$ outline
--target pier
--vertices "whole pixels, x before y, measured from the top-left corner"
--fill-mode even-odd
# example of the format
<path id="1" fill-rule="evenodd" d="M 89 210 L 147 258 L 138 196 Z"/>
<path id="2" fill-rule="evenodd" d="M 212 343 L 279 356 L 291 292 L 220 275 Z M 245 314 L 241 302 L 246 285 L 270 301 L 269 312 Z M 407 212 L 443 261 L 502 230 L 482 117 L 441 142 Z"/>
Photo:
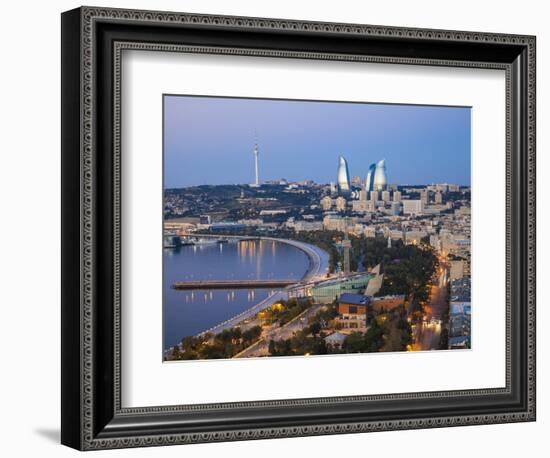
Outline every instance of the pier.
<path id="1" fill-rule="evenodd" d="M 175 282 L 172 286 L 173 289 L 180 290 L 200 290 L 223 289 L 243 289 L 266 288 L 279 288 L 289 286 L 300 282 L 300 280 L 292 279 L 280 279 L 272 280 L 266 279 L 268 280 L 211 280 L 189 281 Z"/>
<path id="2" fill-rule="evenodd" d="M 289 288 L 296 289 L 324 279 L 328 271 L 329 259 L 328 253 L 316 246 L 294 240 L 252 236 L 199 234 L 193 233 L 180 234 L 180 236 L 199 237 L 225 238 L 229 241 L 261 240 L 284 243 L 295 247 L 305 252 L 310 260 L 309 268 L 301 279 L 233 280 L 207 280 L 174 282 L 172 288 L 183 291 L 188 290 L 237 289 L 249 289 L 260 288 L 273 289 L 272 293 L 262 301 L 230 318 L 198 333 L 194 336 L 200 337 L 206 334 L 218 334 L 224 330 L 237 326 L 244 320 L 253 318 L 259 312 L 269 307 L 275 303 L 289 298 Z"/>

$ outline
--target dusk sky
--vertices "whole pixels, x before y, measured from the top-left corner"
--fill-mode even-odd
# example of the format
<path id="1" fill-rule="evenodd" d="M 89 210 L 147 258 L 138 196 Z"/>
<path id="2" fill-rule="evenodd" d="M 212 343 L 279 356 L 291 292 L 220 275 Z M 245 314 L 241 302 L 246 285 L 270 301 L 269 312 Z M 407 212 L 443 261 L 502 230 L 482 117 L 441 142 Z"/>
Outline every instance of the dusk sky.
<path id="1" fill-rule="evenodd" d="M 260 152 L 260 181 L 285 178 L 290 181 L 310 179 L 318 183 L 335 182 L 339 155 L 347 159 L 350 176 L 366 176 L 369 164 L 385 158 L 389 184 L 415 184 L 446 183 L 470 185 L 471 119 L 470 108 L 331 102 L 299 101 L 187 96 L 164 96 L 164 146 L 165 188 L 171 188 L 207 184 L 241 184 L 254 182 L 254 165 L 253 150 L 256 131 Z"/>

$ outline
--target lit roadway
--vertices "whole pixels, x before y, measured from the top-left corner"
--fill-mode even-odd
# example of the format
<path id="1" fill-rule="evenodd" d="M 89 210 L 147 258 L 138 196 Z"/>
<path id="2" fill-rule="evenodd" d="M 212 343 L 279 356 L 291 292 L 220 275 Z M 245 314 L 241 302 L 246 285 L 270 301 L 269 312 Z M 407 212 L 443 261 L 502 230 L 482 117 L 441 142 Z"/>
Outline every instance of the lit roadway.
<path id="1" fill-rule="evenodd" d="M 291 338 L 297 332 L 303 329 L 308 323 L 309 318 L 313 317 L 320 310 L 325 306 L 321 305 L 313 305 L 296 317 L 281 327 L 273 326 L 266 329 L 262 334 L 262 339 L 244 350 L 233 357 L 237 358 L 252 357 L 269 356 L 269 340 L 285 340 Z"/>
<path id="2" fill-rule="evenodd" d="M 288 294 L 283 290 L 274 291 L 274 292 L 262 301 L 252 307 L 225 321 L 198 334 L 198 336 L 208 333 L 217 334 L 227 329 L 237 326 L 242 321 L 250 318 L 254 316 L 259 312 L 277 302 L 288 299 Z"/>
<path id="3" fill-rule="evenodd" d="M 291 245 L 305 252 L 308 256 L 310 260 L 310 265 L 305 275 L 301 280 L 302 283 L 306 283 L 319 278 L 325 278 L 329 268 L 329 254 L 317 246 L 306 243 L 288 239 L 280 239 L 276 238 L 262 237 L 262 240 L 274 241 Z"/>
<path id="4" fill-rule="evenodd" d="M 431 287 L 429 303 L 424 307 L 425 313 L 424 313 L 426 321 L 420 323 L 416 326 L 415 337 L 415 342 L 411 348 L 415 351 L 437 349 L 440 341 L 441 323 L 444 314 L 448 307 L 447 297 L 448 267 L 443 259 L 439 258 L 440 266 L 438 271 L 439 275 L 436 282 Z"/>

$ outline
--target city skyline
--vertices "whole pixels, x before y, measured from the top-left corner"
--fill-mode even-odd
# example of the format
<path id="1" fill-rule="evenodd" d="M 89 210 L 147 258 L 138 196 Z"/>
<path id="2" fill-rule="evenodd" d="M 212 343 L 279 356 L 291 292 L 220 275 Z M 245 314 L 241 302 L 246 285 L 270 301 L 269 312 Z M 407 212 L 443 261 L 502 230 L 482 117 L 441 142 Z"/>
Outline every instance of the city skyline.
<path id="1" fill-rule="evenodd" d="M 471 349 L 471 282 L 470 108 L 181 96 L 166 96 L 164 101 L 165 145 L 165 181 L 163 214 L 164 316 L 164 361 L 290 356 L 338 355 L 353 353 Z"/>
<path id="2" fill-rule="evenodd" d="M 392 167 L 388 183 L 415 185 L 445 182 L 470 186 L 470 109 L 466 107 L 446 107 L 337 102 L 301 101 L 191 96 L 164 96 L 164 119 L 165 189 L 202 185 L 250 184 L 255 182 L 255 160 L 254 151 L 256 140 L 262 152 L 259 171 L 262 182 L 284 178 L 290 181 L 312 180 L 323 185 L 335 181 L 338 156 L 344 156 L 349 163 L 349 174 L 365 180 L 371 163 L 383 158 Z"/>

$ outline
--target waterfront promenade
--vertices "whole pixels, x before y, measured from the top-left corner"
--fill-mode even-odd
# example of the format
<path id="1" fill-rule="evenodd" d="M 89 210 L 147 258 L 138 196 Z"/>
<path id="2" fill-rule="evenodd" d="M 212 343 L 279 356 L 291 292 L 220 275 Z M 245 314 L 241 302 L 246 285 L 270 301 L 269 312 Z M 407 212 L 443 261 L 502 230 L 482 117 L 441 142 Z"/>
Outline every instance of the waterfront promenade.
<path id="1" fill-rule="evenodd" d="M 301 250 L 307 254 L 310 260 L 310 266 L 303 277 L 299 282 L 309 282 L 317 279 L 321 279 L 325 277 L 329 270 L 329 256 L 327 252 L 314 245 L 294 240 L 263 237 L 260 240 L 266 240 L 289 244 Z"/>
<path id="2" fill-rule="evenodd" d="M 325 277 L 329 268 L 329 255 L 325 251 L 318 247 L 310 244 L 293 240 L 264 237 L 260 240 L 272 241 L 291 245 L 301 250 L 306 253 L 310 260 L 310 266 L 304 275 L 301 280 L 297 281 L 283 289 L 279 289 L 274 291 L 264 300 L 250 308 L 227 320 L 196 335 L 201 336 L 207 333 L 217 334 L 226 329 L 234 327 L 244 320 L 252 318 L 259 312 L 269 307 L 273 304 L 279 301 L 288 299 L 287 289 L 301 283 L 306 283 L 317 279 L 321 279 Z"/>

